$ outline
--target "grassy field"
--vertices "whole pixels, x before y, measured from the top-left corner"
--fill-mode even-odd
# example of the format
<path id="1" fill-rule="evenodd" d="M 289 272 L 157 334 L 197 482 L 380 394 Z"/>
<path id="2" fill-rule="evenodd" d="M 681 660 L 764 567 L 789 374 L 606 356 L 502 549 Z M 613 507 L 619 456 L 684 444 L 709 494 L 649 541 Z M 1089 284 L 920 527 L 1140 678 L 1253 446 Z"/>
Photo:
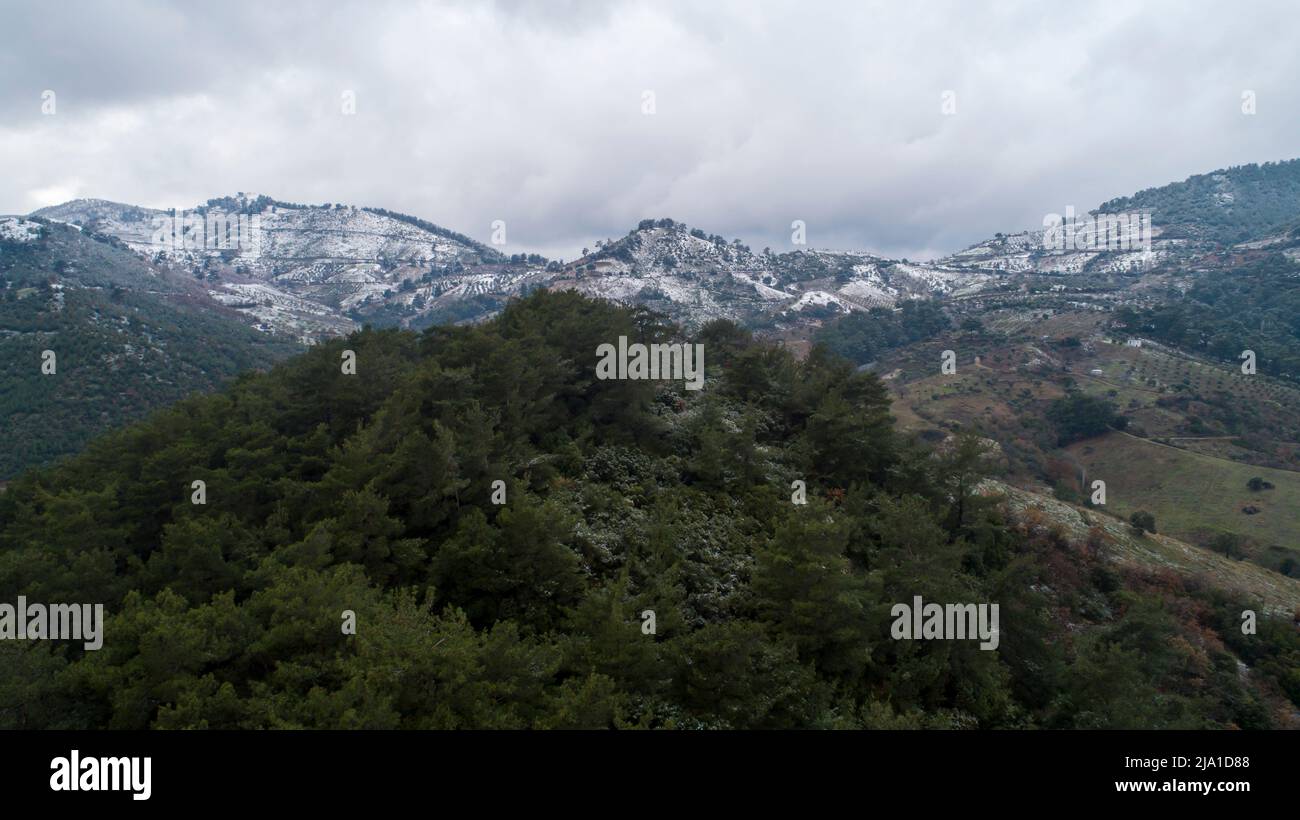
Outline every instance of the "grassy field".
<path id="1" fill-rule="evenodd" d="M 1078 467 L 1086 468 L 1088 480 L 1105 479 L 1108 491 L 1107 512 L 1124 517 L 1139 509 L 1154 513 L 1159 531 L 1202 548 L 1223 531 L 1243 537 L 1243 555 L 1262 567 L 1295 575 L 1300 555 L 1300 391 L 1263 376 L 1246 376 L 1228 364 L 1201 361 L 1158 345 L 1126 346 L 1120 337 L 1098 331 L 1096 315 L 1065 314 L 1014 324 L 1014 337 L 956 331 L 886 354 L 878 364 L 894 397 L 892 409 L 904 431 L 970 429 L 1000 442 L 1008 459 L 1010 479 L 1022 486 L 1055 487 L 1063 498 L 1079 500 Z M 1130 429 L 1143 435 L 1112 434 L 1079 443 L 1062 452 L 1046 416 L 1047 408 L 1069 388 L 1106 399 L 1130 419 Z M 957 375 L 939 375 L 939 352 L 945 348 L 958 352 Z M 1252 493 L 1246 483 L 1257 475 L 1275 488 Z M 1003 328 L 996 320 L 985 317 L 985 326 Z M 1259 509 L 1252 515 L 1242 511 L 1248 505 Z"/>
<path id="2" fill-rule="evenodd" d="M 1158 530 L 1186 540 L 1201 541 L 1218 531 L 1237 533 L 1266 547 L 1274 545 L 1292 549 L 1300 548 L 1300 473 L 1242 464 L 1150 442 L 1120 433 L 1114 433 L 1074 444 L 1067 449 L 1088 469 L 1088 480 L 1105 479 L 1107 487 L 1107 509 L 1125 516 L 1142 508 L 1154 514 Z M 1256 475 L 1273 484 L 1273 489 L 1252 493 L 1246 483 Z M 1251 516 L 1241 511 L 1250 504 L 1261 511 Z"/>
<path id="3" fill-rule="evenodd" d="M 987 494 L 1004 496 L 1009 510 L 1022 520 L 1031 510 L 1060 526 L 1077 543 L 1086 538 L 1093 527 L 1103 530 L 1112 557 L 1119 561 L 1151 569 L 1165 569 L 1203 579 L 1211 585 L 1237 593 L 1256 603 L 1270 613 L 1288 615 L 1300 610 L 1300 580 L 1284 576 L 1248 561 L 1235 560 L 1162 534 L 1134 535 L 1128 525 L 1099 512 L 1085 509 L 993 480 L 986 480 L 980 490 Z"/>

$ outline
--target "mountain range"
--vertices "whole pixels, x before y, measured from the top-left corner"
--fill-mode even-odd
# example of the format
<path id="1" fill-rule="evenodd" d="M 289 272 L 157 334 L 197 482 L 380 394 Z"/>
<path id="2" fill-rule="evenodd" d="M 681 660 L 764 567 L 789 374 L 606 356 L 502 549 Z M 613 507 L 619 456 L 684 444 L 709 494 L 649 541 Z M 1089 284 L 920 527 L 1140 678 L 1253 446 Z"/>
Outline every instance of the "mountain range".
<path id="1" fill-rule="evenodd" d="M 506 300 L 540 287 L 578 290 L 589 295 L 652 306 L 691 326 L 719 317 L 761 325 L 788 326 L 838 313 L 892 305 L 903 299 L 965 295 L 1002 286 L 1010 274 L 1133 274 L 1222 266 L 1222 257 L 1269 249 L 1299 255 L 1300 160 L 1227 169 L 1104 203 L 1091 214 L 1152 213 L 1153 236 L 1141 247 L 1051 249 L 1041 228 L 996 236 L 931 263 L 886 259 L 865 252 L 814 250 L 792 245 L 790 252 L 752 251 L 747 245 L 668 219 L 646 219 L 622 237 L 597 243 L 597 248 L 570 262 L 550 261 L 536 254 L 506 253 L 421 219 L 381 209 L 337 204 L 305 206 L 249 194 L 213 199 L 184 213 L 201 219 L 215 212 L 257 217 L 262 241 L 257 251 L 175 246 L 157 240 L 157 226 L 177 213 L 99 200 L 77 200 L 33 212 L 32 219 L 69 223 L 115 239 L 155 263 L 188 273 L 206 284 L 209 297 L 241 312 L 259 329 L 311 342 L 344 332 L 364 322 L 420 327 L 438 323 L 482 320 L 499 310 Z"/>
<path id="2" fill-rule="evenodd" d="M 1157 305 L 1204 277 L 1277 254 L 1300 260 L 1300 160 L 1225 169 L 1104 203 L 1091 214 L 1151 214 L 1148 241 L 1134 247 L 1054 247 L 1048 227 L 1000 235 L 929 263 L 885 258 L 865 252 L 808 249 L 762 250 L 665 218 L 647 220 L 569 261 L 505 251 L 416 217 L 381 209 L 338 204 L 302 205 L 248 193 L 212 199 L 187 211 L 166 211 L 95 199 L 81 199 L 0 220 L 0 287 L 4 356 L 17 375 L 0 392 L 0 414 L 14 431 L 58 419 L 60 434 L 10 448 L 0 456 L 0 477 L 75 449 L 87 436 L 194 390 L 205 390 L 247 367 L 262 367 L 296 350 L 368 325 L 414 327 L 482 321 L 498 313 L 508 301 L 538 289 L 565 290 L 654 309 L 688 328 L 727 318 L 790 344 L 803 347 L 827 322 L 920 299 L 939 299 L 968 312 L 1027 300 L 1101 311 Z M 70 340 L 73 327 L 96 338 L 74 361 L 99 369 L 103 392 L 37 391 L 37 356 L 59 336 Z M 159 340 L 157 324 L 174 329 Z M 243 225 L 241 241 L 227 241 Z"/>

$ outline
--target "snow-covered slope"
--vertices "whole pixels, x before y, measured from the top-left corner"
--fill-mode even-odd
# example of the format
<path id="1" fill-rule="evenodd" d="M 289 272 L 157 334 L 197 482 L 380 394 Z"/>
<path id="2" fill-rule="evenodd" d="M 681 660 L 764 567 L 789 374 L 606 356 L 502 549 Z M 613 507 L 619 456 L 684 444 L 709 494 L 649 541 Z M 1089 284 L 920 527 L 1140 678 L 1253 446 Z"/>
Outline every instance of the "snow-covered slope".
<path id="1" fill-rule="evenodd" d="M 0 217 L 0 241 L 6 241 L 22 243 L 32 242 L 40 238 L 41 232 L 41 224 L 35 221 L 16 216 Z"/>
<path id="2" fill-rule="evenodd" d="M 55 206 L 45 208 L 35 211 L 32 216 L 75 225 L 91 232 L 115 237 L 137 251 L 148 252 L 156 221 L 168 216 L 168 212 L 99 199 L 77 199 Z"/>
<path id="3" fill-rule="evenodd" d="M 434 279 L 460 276 L 466 269 L 503 263 L 502 255 L 472 240 L 422 220 L 381 210 L 339 205 L 303 206 L 247 194 L 211 200 L 193 209 L 176 212 L 142 208 L 100 200 L 78 200 L 35 212 L 34 216 L 65 222 L 117 239 L 154 262 L 187 271 L 206 281 L 214 298 L 245 313 L 259 329 L 274 330 L 300 339 L 345 332 L 371 311 L 395 321 L 409 320 L 421 311 L 411 306 L 422 285 L 427 300 L 435 289 Z"/>
<path id="4" fill-rule="evenodd" d="M 212 298 L 243 313 L 254 327 L 309 341 L 350 330 L 360 321 L 413 326 L 480 320 L 498 311 L 509 299 L 539 287 L 577 290 L 592 296 L 645 305 L 692 327 L 720 317 L 759 326 L 815 325 L 842 313 L 896 305 L 901 299 L 964 297 L 1019 274 L 1138 273 L 1189 252 L 1187 238 L 1163 238 L 1155 228 L 1150 246 L 1123 250 L 1052 250 L 1047 232 L 1034 231 L 998 236 L 932 264 L 892 260 L 861 252 L 806 249 L 757 253 L 738 240 L 729 240 L 669 219 L 646 220 L 623 236 L 606 242 L 565 266 L 532 255 L 509 258 L 465 236 L 411 216 L 347 205 L 301 206 L 247 193 L 216 199 L 180 214 L 101 200 L 78 200 L 38 211 L 34 216 L 65 222 L 118 240 L 157 264 L 184 271 L 201 280 Z M 19 221 L 4 229 L 20 232 Z"/>
<path id="5" fill-rule="evenodd" d="M 1001 234 L 942 259 L 939 264 L 1004 273 L 1072 274 L 1089 273 L 1139 273 L 1151 270 L 1162 264 L 1192 254 L 1194 244 L 1183 238 L 1168 238 L 1159 226 L 1149 225 L 1149 234 L 1143 228 L 1123 233 L 1121 238 L 1111 243 L 1085 235 L 1076 241 L 1065 236 L 1062 229 L 1043 229 L 1010 234 Z"/>
<path id="6" fill-rule="evenodd" d="M 593 296 L 649 306 L 693 327 L 717 317 L 752 323 L 818 323 L 839 313 L 893 305 L 901 299 L 935 297 L 977 289 L 994 277 L 979 268 L 899 262 L 862 253 L 801 249 L 787 253 L 755 252 L 741 243 L 666 219 L 644 221 L 627 234 L 562 267 L 535 255 L 507 258 L 472 239 L 419 219 L 382 210 L 342 205 L 302 206 L 241 192 L 179 213 L 98 200 L 77 200 L 34 213 L 118 240 L 155 264 L 184 271 L 201 280 L 214 300 L 242 312 L 255 328 L 309 341 L 350 330 L 359 321 L 412 325 L 481 320 L 497 311 L 507 300 L 538 287 L 577 290 Z"/>
<path id="7" fill-rule="evenodd" d="M 550 287 L 575 289 L 590 295 L 622 302 L 645 304 L 689 324 L 699 324 L 718 317 L 744 321 L 795 299 L 796 295 L 782 288 L 772 255 L 756 255 L 747 247 L 670 220 L 646 221 L 621 239 L 602 244 L 595 251 L 565 267 Z"/>
<path id="8" fill-rule="evenodd" d="M 781 254 L 755 253 L 738 240 L 731 241 L 666 219 L 645 221 L 627 235 L 602 246 L 568 266 L 551 287 L 573 288 L 594 296 L 649 305 L 691 325 L 715 318 L 728 318 L 744 322 L 771 319 L 790 322 L 819 321 L 839 313 L 895 305 L 900 299 L 927 298 L 976 289 L 994 278 L 985 271 L 936 265 L 920 265 L 889 260 L 863 253 L 804 249 Z"/>

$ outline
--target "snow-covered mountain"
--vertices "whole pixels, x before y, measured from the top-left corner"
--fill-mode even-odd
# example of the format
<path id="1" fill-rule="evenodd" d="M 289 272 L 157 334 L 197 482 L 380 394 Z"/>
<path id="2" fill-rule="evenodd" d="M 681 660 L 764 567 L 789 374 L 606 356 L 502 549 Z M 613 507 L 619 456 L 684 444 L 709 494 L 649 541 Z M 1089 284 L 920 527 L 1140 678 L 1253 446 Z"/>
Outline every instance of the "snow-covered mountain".
<path id="1" fill-rule="evenodd" d="M 932 263 L 887 259 L 863 252 L 807 249 L 756 252 L 742 243 L 670 219 L 644 220 L 624 236 L 603 242 L 566 265 L 532 254 L 505 256 L 492 247 L 422 219 L 377 208 L 337 204 L 305 206 L 247 193 L 220 198 L 178 213 L 88 198 L 36 211 L 31 217 L 71 224 L 133 250 L 155 265 L 189 274 L 201 282 L 212 300 L 239 311 L 255 328 L 307 342 L 349 331 L 362 322 L 416 326 L 481 320 L 494 314 L 510 299 L 536 288 L 573 289 L 593 296 L 651 307 L 689 326 L 724 317 L 762 329 L 786 330 L 813 327 L 846 313 L 896 305 L 903 299 L 965 297 L 1037 277 L 1100 277 L 1111 289 L 1141 282 L 1147 273 L 1184 277 L 1238 263 L 1245 257 L 1279 251 L 1300 258 L 1300 233 L 1291 203 L 1300 183 L 1300 164 L 1286 163 L 1230 169 L 1108 202 L 1091 213 L 1061 216 L 1059 225 L 996 236 Z M 22 233 L 22 222 L 9 221 L 0 230 Z M 1263 212 L 1258 231 L 1246 215 Z"/>
<path id="2" fill-rule="evenodd" d="M 221 197 L 179 213 L 96 199 L 75 200 L 24 216 L 0 216 L 0 340 L 12 361 L 33 360 L 48 347 L 76 353 L 59 367 L 84 371 L 43 415 L 24 415 L 18 402 L 5 423 L 31 432 L 35 449 L 0 458 L 0 472 L 63 453 L 100 421 L 142 412 L 252 366 L 262 366 L 318 340 L 347 333 L 362 323 L 415 327 L 484 320 L 512 299 L 539 288 L 577 290 L 595 297 L 650 307 L 689 327 L 724 317 L 788 342 L 807 343 L 821 326 L 846 314 L 895 307 L 904 300 L 939 298 L 952 313 L 969 314 L 1005 307 L 1102 310 L 1159 305 L 1188 292 L 1198 278 L 1285 258 L 1300 261 L 1300 161 L 1229 169 L 1107 202 L 1077 223 L 1000 235 L 932 263 L 888 259 L 864 252 L 814 249 L 762 250 L 668 219 L 647 220 L 566 264 L 533 254 L 506 255 L 473 239 L 419 218 L 376 208 L 337 204 L 304 206 L 252 194 Z M 1117 248 L 1089 222 L 1095 214 L 1128 216 Z M 55 411 L 68 416 L 52 427 L 45 420 Z M 55 427 L 67 434 L 50 442 Z"/>
<path id="3" fill-rule="evenodd" d="M 946 265 L 1003 273 L 1073 274 L 1088 273 L 1141 273 L 1187 255 L 1196 248 L 1188 239 L 1166 237 L 1163 228 L 1150 224 L 1148 235 L 1147 228 L 1126 229 L 1115 232 L 1119 236 L 1108 243 L 1104 230 L 1091 234 L 1080 228 L 1077 234 L 1056 227 L 1008 234 L 1001 234 L 944 258 L 941 262 Z M 1081 225 L 1089 223 L 1089 215 L 1084 215 Z M 1104 226 L 1106 216 L 1097 218 Z"/>
<path id="4" fill-rule="evenodd" d="M 943 264 L 1005 273 L 1072 274 L 1141 274 L 1162 269 L 1208 270 L 1234 264 L 1254 252 L 1279 251 L 1292 257 L 1300 240 L 1300 159 L 1230 167 L 1107 201 L 1088 213 L 1044 216 L 1044 228 L 996 236 L 939 261 Z"/>
<path id="5" fill-rule="evenodd" d="M 644 221 L 631 232 L 568 265 L 550 287 L 573 288 L 593 296 L 648 305 L 690 325 L 720 317 L 757 324 L 818 321 L 840 313 L 893 305 L 902 299 L 941 296 L 978 287 L 994 277 L 982 271 L 906 263 L 853 252 L 801 249 L 777 255 L 769 250 L 757 254 L 738 240 L 730 240 L 666 219 Z"/>
<path id="6" fill-rule="evenodd" d="M 939 296 L 977 289 L 993 277 L 986 271 L 950 265 L 920 265 L 851 252 L 800 249 L 785 253 L 755 252 L 741 243 L 666 219 L 644 221 L 623 237 L 598 244 L 597 249 L 564 266 L 535 255 L 506 256 L 465 236 L 417 218 L 378 209 L 335 204 L 309 207 L 244 193 L 212 200 L 187 211 L 165 211 L 94 199 L 77 200 L 35 212 L 33 217 L 72 224 L 92 234 L 111 238 L 158 265 L 186 272 L 203 282 L 213 300 L 242 312 L 255 328 L 308 342 L 350 330 L 360 322 L 414 326 L 485 319 L 511 298 L 535 288 L 572 289 L 611 300 L 646 305 L 691 326 L 719 317 L 760 325 L 815 324 L 840 313 L 892 305 L 901 299 Z"/>
<path id="7" fill-rule="evenodd" d="M 782 288 L 771 255 L 757 255 L 737 240 L 732 242 L 668 219 L 646 220 L 620 239 L 601 243 L 595 251 L 566 266 L 547 286 L 557 289 L 574 289 L 590 295 L 622 302 L 643 304 L 694 325 L 717 317 L 745 321 L 793 300 L 792 293 Z"/>
<path id="8" fill-rule="evenodd" d="M 506 257 L 489 246 L 425 220 L 380 209 L 338 204 L 306 206 L 243 193 L 211 200 L 189 211 L 164 211 L 99 200 L 78 200 L 36 212 L 32 216 L 74 224 L 93 234 L 112 238 L 156 264 L 188 273 L 202 282 L 212 300 L 241 312 L 252 327 L 308 343 L 351 330 L 361 322 L 417 326 L 481 320 L 494 314 L 510 299 L 536 288 L 571 289 L 610 300 L 647 306 L 691 327 L 719 317 L 775 331 L 809 329 L 846 313 L 896 305 L 900 300 L 967 296 L 1021 275 L 1136 274 L 1206 251 L 1182 232 L 1168 237 L 1149 223 L 1134 223 L 1147 234 L 1124 236 L 1131 247 L 1090 249 L 1069 234 L 1040 230 L 998 236 L 931 264 L 887 259 L 867 253 L 799 248 L 785 252 L 755 251 L 742 243 L 670 219 L 644 220 L 622 237 L 603 242 L 573 262 L 560 264 L 532 254 Z"/>
<path id="9" fill-rule="evenodd" d="M 308 340 L 344 332 L 371 313 L 392 321 L 404 321 L 437 298 L 441 290 L 464 289 L 463 275 L 473 269 L 482 277 L 486 267 L 505 263 L 500 253 L 463 236 L 413 217 L 381 210 L 339 205 L 301 206 L 251 194 L 211 200 L 191 210 L 164 211 L 99 200 L 77 200 L 35 212 L 33 216 L 73 224 L 96 234 L 114 237 L 152 262 L 187 271 L 207 284 L 212 297 L 245 313 L 258 328 Z"/>
<path id="10" fill-rule="evenodd" d="M 115 237 L 133 249 L 143 253 L 149 253 L 155 221 L 167 216 L 169 212 L 99 199 L 77 199 L 58 205 L 37 210 L 31 216 L 72 224 L 94 233 Z"/>

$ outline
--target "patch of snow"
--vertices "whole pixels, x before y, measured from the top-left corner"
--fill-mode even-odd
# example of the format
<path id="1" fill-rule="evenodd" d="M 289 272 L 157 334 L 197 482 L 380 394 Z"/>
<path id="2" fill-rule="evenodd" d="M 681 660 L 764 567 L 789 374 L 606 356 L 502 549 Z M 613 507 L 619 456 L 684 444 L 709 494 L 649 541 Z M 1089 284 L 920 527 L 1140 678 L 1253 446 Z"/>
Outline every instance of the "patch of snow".
<path id="1" fill-rule="evenodd" d="M 39 239 L 41 232 L 41 227 L 40 223 L 20 217 L 10 216 L 8 217 L 0 217 L 0 241 L 23 242 L 21 243 L 31 242 Z"/>

